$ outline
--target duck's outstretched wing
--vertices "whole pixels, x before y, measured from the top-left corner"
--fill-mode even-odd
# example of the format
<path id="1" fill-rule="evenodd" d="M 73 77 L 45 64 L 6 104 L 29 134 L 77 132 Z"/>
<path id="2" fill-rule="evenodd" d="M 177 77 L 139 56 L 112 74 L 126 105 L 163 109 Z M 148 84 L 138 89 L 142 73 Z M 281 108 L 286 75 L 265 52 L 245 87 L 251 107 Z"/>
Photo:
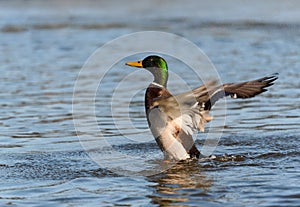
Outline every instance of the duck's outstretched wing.
<path id="1" fill-rule="evenodd" d="M 204 110 L 210 110 L 215 103 L 220 99 L 226 96 L 231 96 L 231 98 L 239 98 L 244 99 L 253 97 L 257 95 L 266 91 L 267 91 L 266 87 L 271 87 L 269 86 L 273 85 L 275 80 L 278 79 L 278 74 L 273 74 L 273 75 L 250 81 L 238 83 L 228 83 L 218 87 L 212 90 L 208 91 L 208 96 L 211 98 L 206 98 L 208 97 L 204 95 L 197 96 L 197 94 L 195 94 L 198 101 L 204 106 Z"/>
<path id="2" fill-rule="evenodd" d="M 191 91 L 174 96 L 172 96 L 165 98 L 161 98 L 155 101 L 154 105 L 158 105 L 161 110 L 168 115 L 171 120 L 176 120 L 183 130 L 188 134 L 192 134 L 194 130 L 198 130 L 203 131 L 206 123 L 213 118 L 207 113 L 217 101 L 222 98 L 226 96 L 230 96 L 233 98 L 251 98 L 268 90 L 266 88 L 272 85 L 274 81 L 278 78 L 277 74 L 273 74 L 275 75 L 268 76 L 258 79 L 250 81 L 238 83 L 229 83 L 219 86 L 215 85 L 218 83 L 215 81 L 211 81 Z"/>

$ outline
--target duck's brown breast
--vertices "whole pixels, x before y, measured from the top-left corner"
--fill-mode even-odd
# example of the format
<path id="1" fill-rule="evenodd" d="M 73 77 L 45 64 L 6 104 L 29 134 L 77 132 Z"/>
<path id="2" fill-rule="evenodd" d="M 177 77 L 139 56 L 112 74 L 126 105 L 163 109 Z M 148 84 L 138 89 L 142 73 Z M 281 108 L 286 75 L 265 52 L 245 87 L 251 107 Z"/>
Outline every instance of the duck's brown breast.
<path id="1" fill-rule="evenodd" d="M 156 85 L 152 83 L 148 86 L 148 87 L 146 91 L 145 98 L 145 105 L 146 111 L 148 114 L 148 110 L 154 107 L 155 107 L 155 101 L 160 98 L 166 98 L 171 96 L 170 92 L 164 87 L 161 87 Z"/>

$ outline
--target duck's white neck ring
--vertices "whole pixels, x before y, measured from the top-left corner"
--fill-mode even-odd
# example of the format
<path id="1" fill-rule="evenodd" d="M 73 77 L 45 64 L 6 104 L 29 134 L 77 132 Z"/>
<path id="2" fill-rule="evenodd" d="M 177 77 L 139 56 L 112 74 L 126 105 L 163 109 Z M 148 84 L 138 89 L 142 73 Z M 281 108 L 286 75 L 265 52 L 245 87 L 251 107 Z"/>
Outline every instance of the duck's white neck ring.
<path id="1" fill-rule="evenodd" d="M 164 88 L 164 86 L 155 82 L 152 82 L 151 84 L 161 88 Z"/>

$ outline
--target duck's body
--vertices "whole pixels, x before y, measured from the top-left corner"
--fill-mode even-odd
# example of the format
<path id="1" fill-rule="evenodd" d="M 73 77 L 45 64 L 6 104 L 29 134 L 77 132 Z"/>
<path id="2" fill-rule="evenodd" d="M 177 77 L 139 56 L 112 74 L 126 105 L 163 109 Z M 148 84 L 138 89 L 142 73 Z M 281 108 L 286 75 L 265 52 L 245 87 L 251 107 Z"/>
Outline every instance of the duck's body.
<path id="1" fill-rule="evenodd" d="M 271 86 L 278 77 L 274 75 L 247 82 L 232 84 L 233 83 L 217 86 L 213 81 L 188 92 L 174 96 L 167 90 L 168 70 L 167 64 L 165 60 L 158 56 L 147 56 L 143 61 L 130 62 L 126 65 L 148 69 L 154 76 L 154 80 L 147 88 L 145 96 L 145 106 L 148 124 L 155 139 L 160 148 L 165 153 L 165 159 L 172 160 L 185 160 L 191 158 L 198 158 L 201 154 L 196 147 L 192 135 L 195 130 L 204 131 L 204 124 L 208 122 L 213 118 L 207 114 L 216 101 L 225 96 L 230 96 L 233 98 L 249 98 L 266 91 L 265 88 Z"/>
<path id="2" fill-rule="evenodd" d="M 181 120 L 182 118 L 181 116 L 177 117 L 171 117 L 160 108 L 156 101 L 164 98 L 173 97 L 170 93 L 166 88 L 161 85 L 157 84 L 153 81 L 148 87 L 146 91 L 145 98 L 145 105 L 148 124 L 160 148 L 165 154 L 165 159 L 171 160 L 184 160 L 193 157 L 199 157 L 200 153 L 195 146 L 193 139 L 191 134 L 187 134 L 182 128 Z"/>

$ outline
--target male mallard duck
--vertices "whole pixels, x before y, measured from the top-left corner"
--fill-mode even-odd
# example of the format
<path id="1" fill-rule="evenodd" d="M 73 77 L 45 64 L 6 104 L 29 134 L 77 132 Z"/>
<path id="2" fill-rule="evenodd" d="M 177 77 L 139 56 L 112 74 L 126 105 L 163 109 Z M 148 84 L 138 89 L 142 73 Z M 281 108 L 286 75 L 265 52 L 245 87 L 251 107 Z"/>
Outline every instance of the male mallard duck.
<path id="1" fill-rule="evenodd" d="M 197 130 L 204 131 L 204 125 L 213 119 L 208 113 L 217 100 L 226 96 L 230 96 L 233 98 L 250 98 L 266 91 L 266 88 L 272 85 L 277 78 L 277 74 L 246 82 L 225 84 L 220 86 L 216 86 L 214 80 L 191 91 L 174 96 L 167 90 L 168 72 L 167 62 L 161 57 L 157 56 L 149 56 L 144 59 L 136 62 L 127 62 L 126 65 L 140 68 L 144 68 L 152 73 L 154 77 L 154 81 L 147 88 L 145 96 L 145 105 L 148 124 L 155 139 L 160 148 L 165 153 L 165 159 L 172 160 L 183 160 L 191 158 L 198 158 L 201 154 L 196 147 L 192 137 L 193 131 Z"/>

